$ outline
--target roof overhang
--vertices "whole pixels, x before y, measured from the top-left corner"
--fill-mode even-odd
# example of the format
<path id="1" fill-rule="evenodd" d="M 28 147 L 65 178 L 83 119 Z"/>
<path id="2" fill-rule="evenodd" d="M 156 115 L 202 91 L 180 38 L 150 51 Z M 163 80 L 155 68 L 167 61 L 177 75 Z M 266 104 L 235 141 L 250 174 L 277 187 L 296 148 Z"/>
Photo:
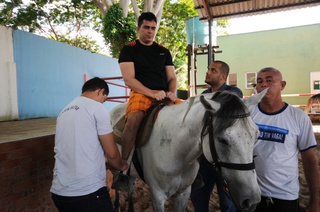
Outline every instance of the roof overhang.
<path id="1" fill-rule="evenodd" d="M 195 8 L 198 11 L 199 19 L 203 21 L 208 20 L 217 20 L 247 16 L 277 12 L 295 9 L 316 6 L 320 5 L 320 0 L 194 0 Z"/>

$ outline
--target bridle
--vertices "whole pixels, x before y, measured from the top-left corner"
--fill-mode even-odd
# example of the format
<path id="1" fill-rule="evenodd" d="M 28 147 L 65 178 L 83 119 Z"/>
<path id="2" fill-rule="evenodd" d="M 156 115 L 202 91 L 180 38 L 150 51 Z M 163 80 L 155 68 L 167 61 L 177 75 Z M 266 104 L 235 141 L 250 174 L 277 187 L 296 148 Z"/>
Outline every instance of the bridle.
<path id="1" fill-rule="evenodd" d="M 212 112 L 212 108 L 210 104 L 206 101 L 205 100 L 204 96 L 200 96 L 200 100 L 205 108 L 208 110 L 205 114 L 206 119 L 207 119 L 201 133 L 201 143 L 203 143 L 203 137 L 208 134 L 209 134 L 209 140 L 210 150 L 213 160 L 213 164 L 220 174 L 221 176 L 221 167 L 222 167 L 235 170 L 245 170 L 243 171 L 251 170 L 255 169 L 254 162 L 253 160 L 251 163 L 244 164 L 222 162 L 219 157 L 216 150 L 214 142 L 215 142 L 213 132 L 214 131 L 213 124 L 214 117 L 218 118 L 237 119 L 241 119 L 246 118 L 250 116 L 250 112 L 245 113 L 241 114 L 223 115 L 218 113 Z M 219 92 L 218 95 L 220 94 Z"/>
<path id="2" fill-rule="evenodd" d="M 239 163 L 234 163 L 222 162 L 219 157 L 216 150 L 214 142 L 215 142 L 213 132 L 213 119 L 214 115 L 212 114 L 210 114 L 210 121 L 206 122 L 209 123 L 204 127 L 207 129 L 205 134 L 202 134 L 202 136 L 201 140 L 203 140 L 203 137 L 207 134 L 209 134 L 209 140 L 210 150 L 213 160 L 213 162 L 212 162 L 215 167 L 219 172 L 221 175 L 221 167 L 222 167 L 235 170 L 245 170 L 243 171 L 251 170 L 255 169 L 254 161 L 253 161 L 250 163 L 241 164 Z M 250 115 L 250 113 L 247 113 L 239 115 L 230 117 L 227 118 L 233 118 L 237 119 L 249 117 Z"/>
<path id="3" fill-rule="evenodd" d="M 252 163 L 247 163 L 243 164 L 235 163 L 222 162 L 219 157 L 216 150 L 214 142 L 213 127 L 213 119 L 214 115 L 211 113 L 209 116 L 210 121 L 208 121 L 202 132 L 201 143 L 203 142 L 203 137 L 208 134 L 209 134 L 209 140 L 210 150 L 213 160 L 212 164 L 218 173 L 221 179 L 221 182 L 226 193 L 232 200 L 233 198 L 230 194 L 228 183 L 226 181 L 223 177 L 221 173 L 221 167 L 234 170 L 246 171 L 255 169 L 254 161 L 250 162 Z M 233 118 L 237 119 L 249 117 L 250 113 L 249 112 L 244 114 L 228 117 L 229 118 Z M 207 133 L 203 133 L 205 130 L 205 128 Z"/>

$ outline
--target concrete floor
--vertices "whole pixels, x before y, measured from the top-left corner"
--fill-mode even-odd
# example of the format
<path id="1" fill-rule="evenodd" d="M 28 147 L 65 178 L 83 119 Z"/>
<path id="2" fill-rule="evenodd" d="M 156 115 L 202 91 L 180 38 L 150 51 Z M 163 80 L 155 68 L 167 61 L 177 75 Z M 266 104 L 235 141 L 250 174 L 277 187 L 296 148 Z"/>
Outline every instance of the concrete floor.
<path id="1" fill-rule="evenodd" d="M 0 143 L 29 139 L 32 138 L 45 136 L 55 134 L 55 132 L 56 118 L 40 118 L 36 119 L 32 119 L 17 121 L 12 121 L 0 122 Z"/>

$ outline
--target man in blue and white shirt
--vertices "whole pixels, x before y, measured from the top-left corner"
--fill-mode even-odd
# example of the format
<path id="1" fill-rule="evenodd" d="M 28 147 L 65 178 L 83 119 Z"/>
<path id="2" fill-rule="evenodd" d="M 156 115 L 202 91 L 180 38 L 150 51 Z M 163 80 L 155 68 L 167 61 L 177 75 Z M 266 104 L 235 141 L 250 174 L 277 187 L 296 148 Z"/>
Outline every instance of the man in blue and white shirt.
<path id="1" fill-rule="evenodd" d="M 267 88 L 270 88 L 259 104 L 250 108 L 251 116 L 260 129 L 260 135 L 254 149 L 254 159 L 258 181 L 262 195 L 260 204 L 257 207 L 256 211 L 261 212 L 278 212 L 287 211 L 294 212 L 299 211 L 299 180 L 298 153 L 300 152 L 305 175 L 309 190 L 310 196 L 310 201 L 307 207 L 307 211 L 319 212 L 319 175 L 318 160 L 315 154 L 317 144 L 315 138 L 311 122 L 309 118 L 303 111 L 288 104 L 281 99 L 281 91 L 286 87 L 286 82 L 283 81 L 281 72 L 271 66 L 258 71 L 257 82 L 257 89 L 258 93 Z"/>

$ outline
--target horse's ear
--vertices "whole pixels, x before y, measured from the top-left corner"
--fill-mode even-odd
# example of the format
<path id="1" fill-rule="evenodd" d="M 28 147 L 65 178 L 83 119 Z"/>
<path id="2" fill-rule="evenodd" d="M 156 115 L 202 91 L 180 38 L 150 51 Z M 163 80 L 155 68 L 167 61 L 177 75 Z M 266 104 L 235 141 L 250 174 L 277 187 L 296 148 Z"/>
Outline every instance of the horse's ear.
<path id="1" fill-rule="evenodd" d="M 207 111 L 212 112 L 210 113 L 215 113 L 220 107 L 220 103 L 216 102 L 212 100 L 208 101 L 202 94 L 200 97 L 200 101 Z"/>
<path id="2" fill-rule="evenodd" d="M 243 98 L 242 100 L 245 105 L 249 108 L 249 106 L 256 105 L 258 104 L 267 92 L 269 88 L 264 89 L 262 92 L 261 92 L 248 98 Z"/>

